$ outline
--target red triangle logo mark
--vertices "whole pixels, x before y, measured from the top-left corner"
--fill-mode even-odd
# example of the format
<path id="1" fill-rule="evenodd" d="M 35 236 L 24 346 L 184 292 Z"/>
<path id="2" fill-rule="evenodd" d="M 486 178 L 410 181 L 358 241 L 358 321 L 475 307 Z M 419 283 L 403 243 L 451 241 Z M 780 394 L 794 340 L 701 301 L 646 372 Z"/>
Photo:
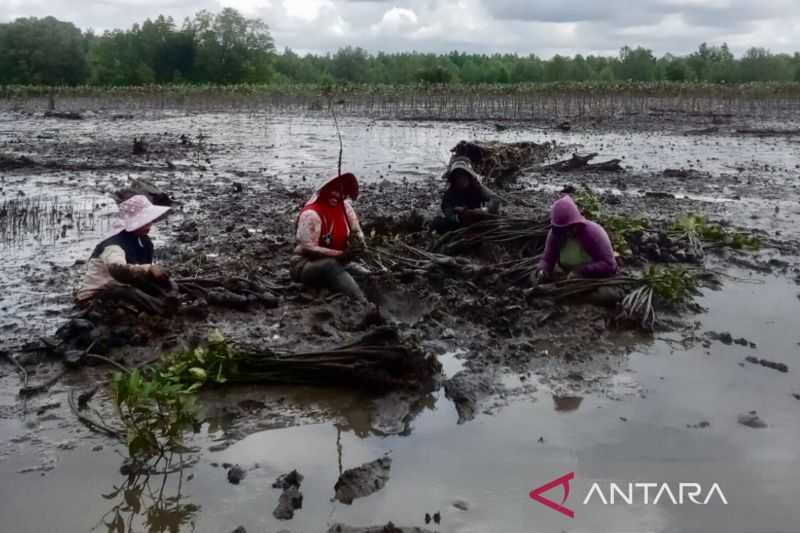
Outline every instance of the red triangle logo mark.
<path id="1" fill-rule="evenodd" d="M 550 508 L 570 518 L 574 518 L 574 512 L 563 505 L 569 496 L 570 490 L 569 482 L 575 477 L 574 471 L 567 474 L 551 481 L 535 489 L 529 493 L 530 498 L 537 502 Z M 562 486 L 564 490 L 564 495 L 560 504 L 543 496 L 543 494 L 558 486 Z"/>

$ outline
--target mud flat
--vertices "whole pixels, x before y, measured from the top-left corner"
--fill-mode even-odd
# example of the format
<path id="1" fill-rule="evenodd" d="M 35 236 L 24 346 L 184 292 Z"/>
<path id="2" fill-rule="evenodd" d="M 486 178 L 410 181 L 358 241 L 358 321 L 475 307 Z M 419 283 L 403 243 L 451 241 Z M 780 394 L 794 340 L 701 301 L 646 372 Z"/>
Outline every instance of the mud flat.
<path id="1" fill-rule="evenodd" d="M 220 531 L 323 531 L 343 523 L 354 529 L 388 523 L 451 532 L 549 530 L 568 527 L 562 516 L 527 499 L 530 490 L 568 471 L 576 471 L 575 494 L 584 494 L 595 479 L 719 482 L 731 503 L 727 506 L 673 507 L 580 506 L 573 496 L 577 526 L 599 531 L 654 529 L 721 531 L 791 530 L 800 485 L 791 473 L 798 462 L 797 384 L 798 235 L 797 182 L 800 160 L 789 136 L 738 135 L 728 129 L 686 137 L 690 125 L 675 124 L 673 131 L 572 128 L 567 132 L 520 124 L 499 133 L 493 123 L 342 120 L 346 166 L 363 180 L 358 207 L 363 225 L 377 236 L 403 234 L 422 248 L 431 244 L 423 225 L 438 209 L 442 170 L 450 149 L 463 139 L 556 142 L 564 151 L 547 164 L 576 152 L 598 152 L 597 160 L 620 158 L 624 173 L 527 170 L 504 192 L 511 215 L 541 216 L 564 188 L 592 187 L 609 214 L 667 221 L 691 212 L 762 236 L 760 251 L 708 250 L 705 265 L 719 274 L 718 290 L 703 289 L 697 307 L 670 317 L 653 333 L 616 325 L 613 310 L 589 304 L 544 302 L 524 296 L 525 287 L 499 286 L 489 274 L 466 279 L 439 273 L 376 277 L 370 290 L 386 296 L 385 306 L 402 328 L 445 367 L 439 388 L 423 394 L 399 391 L 385 398 L 357 390 L 271 385 L 204 391 L 205 423 L 187 441 L 201 450 L 186 457 L 192 466 L 165 475 L 120 475 L 125 447 L 80 425 L 69 409 L 68 393 L 89 391 L 113 370 L 100 365 L 64 373 L 60 362 L 23 353 L 24 344 L 62 324 L 89 251 L 108 228 L 114 192 L 138 177 L 152 181 L 176 199 L 175 215 L 156 232 L 159 260 L 180 278 L 245 275 L 263 280 L 277 297 L 277 305 L 234 310 L 212 306 L 206 318 L 173 320 L 138 346 L 120 346 L 108 355 L 129 366 L 219 329 L 231 341 L 277 349 L 313 349 L 343 344 L 362 334 L 359 313 L 340 298 L 310 294 L 289 283 L 288 262 L 297 210 L 321 181 L 334 172 L 338 148 L 332 126 L 322 117 L 175 113 L 115 121 L 97 115 L 70 122 L 11 114 L 0 115 L 0 160 L 14 162 L 0 168 L 1 200 L 37 214 L 37 224 L 22 224 L 3 245 L 0 388 L 0 513 L 18 530 L 125 531 L 199 530 Z M 347 505 L 334 501 L 339 476 L 389 453 L 392 476 L 380 489 Z M 281 473 L 302 471 L 302 508 L 285 522 L 271 516 L 282 494 L 270 486 Z M 24 383 L 4 354 L 18 357 L 33 385 L 53 382 L 47 391 L 24 399 L 16 394 Z M 89 404 L 108 420 L 115 419 L 109 391 L 101 386 Z M 756 431 L 739 423 L 738 415 L 755 411 L 769 425 Z M 748 363 L 746 357 L 786 364 L 787 373 Z M 236 485 L 227 482 L 231 464 L 247 472 Z M 133 154 L 133 137 L 146 141 L 146 153 Z M 44 501 L 83 511 L 66 516 Z M 746 343 L 717 341 L 722 331 Z M 492 250 L 475 258 L 484 265 L 492 262 Z M 86 489 L 74 491 L 76 478 Z"/>

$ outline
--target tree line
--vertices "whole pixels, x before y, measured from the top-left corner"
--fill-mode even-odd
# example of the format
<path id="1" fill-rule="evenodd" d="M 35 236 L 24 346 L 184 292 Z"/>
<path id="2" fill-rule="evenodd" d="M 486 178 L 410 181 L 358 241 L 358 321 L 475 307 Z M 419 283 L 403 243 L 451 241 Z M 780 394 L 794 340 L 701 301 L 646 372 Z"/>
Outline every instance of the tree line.
<path id="1" fill-rule="evenodd" d="M 203 10 L 179 25 L 171 18 L 162 16 L 133 25 L 130 29 L 107 31 L 98 36 L 91 30 L 83 32 L 73 24 L 53 18 L 20 18 L 12 22 L 0 24 L 0 85 L 82 85 L 119 86 L 192 83 L 235 84 L 241 83 L 306 84 L 362 83 L 381 84 L 443 83 L 496 84 L 578 81 L 660 81 L 725 83 L 729 84 L 762 81 L 800 82 L 800 54 L 774 54 L 762 48 L 751 48 L 737 59 L 725 43 L 719 46 L 703 44 L 693 53 L 683 56 L 668 54 L 657 58 L 650 49 L 623 47 L 617 57 L 575 55 L 571 57 L 558 55 L 545 60 L 535 55 L 499 54 L 469 54 L 455 51 L 447 54 L 417 53 L 370 53 L 361 48 L 348 46 L 326 55 L 300 55 L 289 49 L 277 52 L 267 25 L 259 19 L 247 18 L 234 9 L 227 8 L 216 14 Z"/>

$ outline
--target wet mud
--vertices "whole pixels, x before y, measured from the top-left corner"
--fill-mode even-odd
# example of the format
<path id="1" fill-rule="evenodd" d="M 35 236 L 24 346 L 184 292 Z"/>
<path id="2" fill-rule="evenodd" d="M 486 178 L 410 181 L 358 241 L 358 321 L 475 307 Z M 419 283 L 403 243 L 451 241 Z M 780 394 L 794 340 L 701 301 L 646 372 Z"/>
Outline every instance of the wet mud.
<path id="1" fill-rule="evenodd" d="M 154 230 L 158 260 L 179 279 L 247 278 L 264 285 L 275 299 L 248 303 L 237 310 L 209 302 L 200 315 L 176 317 L 133 333 L 118 331 L 105 356 L 131 367 L 203 339 L 214 329 L 236 344 L 274 350 L 317 350 L 348 343 L 364 334 L 363 310 L 338 296 L 304 289 L 290 281 L 289 260 L 297 211 L 336 165 L 335 131 L 321 117 L 175 114 L 113 122 L 94 116 L 70 123 L 4 113 L 0 137 L 0 177 L 4 206 L 25 199 L 57 198 L 38 212 L 38 223 L 25 225 L 3 244 L 0 394 L 0 459 L 6 491 L 14 491 L 12 479 L 24 477 L 23 491 L 36 491 L 36 478 L 55 479 L 46 496 L 95 510 L 111 532 L 123 515 L 139 526 L 119 531 L 189 530 L 197 524 L 220 531 L 243 526 L 270 530 L 417 531 L 393 527 L 350 528 L 332 523 L 375 524 L 388 521 L 425 527 L 424 514 L 443 511 L 441 531 L 516 530 L 536 515 L 523 504 L 514 509 L 471 488 L 457 471 L 454 458 L 470 462 L 470 478 L 518 492 L 519 499 L 565 461 L 562 453 L 584 438 L 593 451 L 631 431 L 631 449 L 653 450 L 634 411 L 662 413 L 648 397 L 662 398 L 675 419 L 653 429 L 658 435 L 699 423 L 716 441 L 747 449 L 735 426 L 795 434 L 782 399 L 766 405 L 757 399 L 762 390 L 794 402 L 790 382 L 797 363 L 796 348 L 790 355 L 741 325 L 773 308 L 771 297 L 750 283 L 791 289 L 798 274 L 797 183 L 800 164 L 790 136 L 741 135 L 729 129 L 686 136 L 684 123 L 667 132 L 600 130 L 574 124 L 567 132 L 519 124 L 500 131 L 491 123 L 439 123 L 344 119 L 345 165 L 362 179 L 362 191 L 356 209 L 371 240 L 401 235 L 420 249 L 430 249 L 433 239 L 425 226 L 438 211 L 444 164 L 459 140 L 553 143 L 559 147 L 549 164 L 577 152 L 597 152 L 597 160 L 620 159 L 624 173 L 561 169 L 526 170 L 503 190 L 506 214 L 540 217 L 560 192 L 590 185 L 611 213 L 665 221 L 690 212 L 764 235 L 761 251 L 712 250 L 705 264 L 721 274 L 717 292 L 706 289 L 698 307 L 665 318 L 655 335 L 617 326 L 612 309 L 583 302 L 557 303 L 527 298 L 522 287 L 502 284 L 482 272 L 467 280 L 438 271 L 375 274 L 361 281 L 368 295 L 379 300 L 388 319 L 443 364 L 444 372 L 434 391 L 376 394 L 358 390 L 279 386 L 252 386 L 204 391 L 205 427 L 188 439 L 202 449 L 193 468 L 164 478 L 166 498 L 144 496 L 141 479 L 119 478 L 119 445 L 78 425 L 69 407 L 68 393 L 98 391 L 88 403 L 104 418 L 114 420 L 113 404 L 103 383 L 113 369 L 100 362 L 65 372 L 61 362 L 27 349 L 32 342 L 55 331 L 72 312 L 71 299 L 90 250 L 108 229 L 116 192 L 142 177 L 167 192 L 175 202 L 173 215 Z M 688 417 L 704 400 L 684 406 L 682 387 L 704 387 L 692 380 L 694 362 L 683 357 L 670 385 L 658 383 L 668 351 L 703 354 L 750 376 L 730 378 L 751 402 L 719 419 L 720 404 Z M 453 494 L 404 498 L 406 491 L 429 488 L 424 449 L 450 446 L 455 456 L 434 473 Z M 92 463 L 95 491 L 79 498 L 66 492 L 67 482 Z M 387 449 L 393 449 L 391 476 L 353 476 Z M 652 262 L 680 255 L 660 242 L 644 240 L 636 255 Z M 17 523 L 46 531 L 56 521 L 22 505 Z M 269 489 L 278 474 L 296 468 L 306 475 L 301 496 L 298 483 Z M 506 461 L 474 459 L 486 449 L 509 450 Z M 605 430 L 587 414 L 597 409 L 604 424 L 630 424 L 634 429 Z M 489 265 L 507 252 L 483 249 L 474 260 Z M 600 514 L 598 530 L 611 530 L 621 517 Z M 707 530 L 723 530 L 717 515 L 702 518 Z M 322 441 L 333 464 L 312 458 Z M 666 514 L 659 523 L 680 528 L 683 518 Z M 562 417 L 577 417 L 584 429 L 568 430 Z M 120 504 L 100 494 L 111 486 L 119 489 Z M 266 503 L 275 510 L 274 520 L 257 517 Z M 702 436 L 692 436 L 684 449 L 689 458 Z M 782 459 L 797 462 L 796 449 L 781 448 Z M 95 523 L 75 519 L 73 531 L 89 530 Z M 459 427 L 475 438 L 473 447 L 460 441 Z M 790 329 L 789 314 L 771 320 Z M 8 355 L 26 369 L 26 384 Z M 721 355 L 740 348 L 729 366 Z M 712 301 L 733 294 L 722 307 Z M 185 485 L 200 496 L 187 499 Z M 759 363 L 738 366 L 747 356 Z M 20 505 L 16 495 L 5 509 Z M 30 386 L 35 394 L 16 394 Z"/>

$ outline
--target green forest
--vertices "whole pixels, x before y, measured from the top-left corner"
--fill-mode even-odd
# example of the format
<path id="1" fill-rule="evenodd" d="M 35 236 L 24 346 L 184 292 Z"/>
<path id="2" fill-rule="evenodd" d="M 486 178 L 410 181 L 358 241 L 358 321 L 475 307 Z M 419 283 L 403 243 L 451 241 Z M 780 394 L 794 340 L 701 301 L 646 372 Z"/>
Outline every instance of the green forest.
<path id="1" fill-rule="evenodd" d="M 657 58 L 652 51 L 641 47 L 624 46 L 616 57 L 586 56 L 540 58 L 535 55 L 499 54 L 468 54 L 456 51 L 446 54 L 417 53 L 370 53 L 358 47 L 345 47 L 332 54 L 302 56 L 288 49 L 277 51 L 266 22 L 248 18 L 229 7 L 215 14 L 204 10 L 180 24 L 163 16 L 134 25 L 130 29 L 109 31 L 101 35 L 79 29 L 72 23 L 52 18 L 22 18 L 0 25 L 0 85 L 60 85 L 133 86 L 153 84 L 329 84 L 346 83 L 399 85 L 421 83 L 500 84 L 583 81 L 603 82 L 628 81 L 664 81 L 732 84 L 763 81 L 800 82 L 800 54 L 774 54 L 762 48 L 752 48 L 736 58 L 726 45 L 701 44 L 695 52 L 684 56 L 667 55 Z"/>

